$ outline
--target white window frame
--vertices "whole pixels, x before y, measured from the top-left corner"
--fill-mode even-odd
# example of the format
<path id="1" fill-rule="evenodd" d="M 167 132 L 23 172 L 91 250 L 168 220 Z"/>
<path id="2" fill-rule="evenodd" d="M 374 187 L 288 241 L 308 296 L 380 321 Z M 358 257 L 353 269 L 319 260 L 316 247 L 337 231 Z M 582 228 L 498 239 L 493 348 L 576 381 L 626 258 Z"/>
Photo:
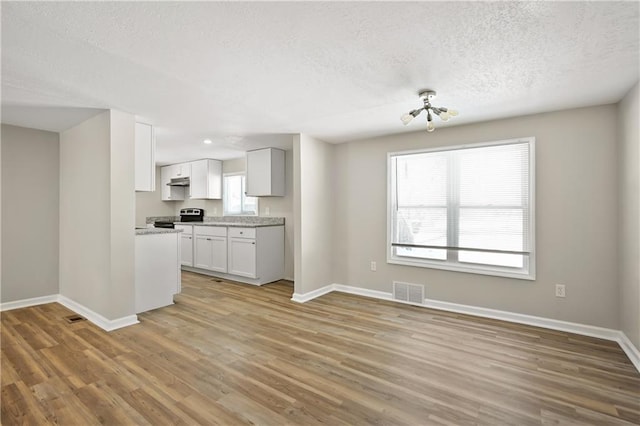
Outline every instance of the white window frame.
<path id="1" fill-rule="evenodd" d="M 435 148 L 403 151 L 391 152 L 387 153 L 387 263 L 402 265 L 478 274 L 513 278 L 527 280 L 535 280 L 535 267 L 536 263 L 535 248 L 535 137 L 513 139 L 451 146 L 444 146 Z M 395 256 L 392 244 L 393 232 L 394 203 L 393 196 L 394 192 L 392 187 L 393 179 L 392 173 L 393 167 L 392 162 L 394 157 L 401 155 L 435 152 L 451 151 L 460 149 L 477 148 L 520 143 L 527 142 L 529 146 L 529 232 L 530 250 L 529 255 L 525 257 L 525 270 L 515 268 L 487 265 L 463 263 L 449 260 L 444 260 L 409 258 L 402 256 Z"/>
<path id="2" fill-rule="evenodd" d="M 245 178 L 244 183 L 246 189 L 246 172 L 234 172 L 232 173 L 227 173 L 223 174 L 223 194 L 222 198 L 223 210 L 223 216 L 258 216 L 259 210 L 259 197 L 252 197 L 256 199 L 256 209 L 255 213 L 249 213 L 244 211 L 244 200 L 246 197 L 246 191 L 242 191 L 241 208 L 241 213 L 231 213 L 227 211 L 226 192 L 225 178 L 235 176 L 242 176 Z"/>

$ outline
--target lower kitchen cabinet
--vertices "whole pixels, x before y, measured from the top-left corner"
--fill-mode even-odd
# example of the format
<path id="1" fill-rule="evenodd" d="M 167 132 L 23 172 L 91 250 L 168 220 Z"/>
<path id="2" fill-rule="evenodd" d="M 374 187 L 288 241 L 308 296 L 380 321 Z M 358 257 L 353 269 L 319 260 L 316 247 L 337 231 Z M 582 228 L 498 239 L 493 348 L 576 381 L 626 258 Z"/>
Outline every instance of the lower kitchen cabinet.
<path id="1" fill-rule="evenodd" d="M 227 272 L 227 227 L 194 226 L 194 261 L 193 266 L 197 268 L 207 269 L 207 270 L 225 273 Z"/>
<path id="2" fill-rule="evenodd" d="M 203 226 L 193 225 L 193 265 L 183 263 L 183 269 L 252 284 L 259 285 L 276 281 L 283 278 L 284 272 L 284 226 L 241 227 Z"/>
<path id="3" fill-rule="evenodd" d="M 257 278 L 256 273 L 256 243 L 255 239 L 237 238 L 229 238 L 228 243 L 228 273 L 231 274 L 252 278 Z"/>
<path id="4" fill-rule="evenodd" d="M 154 233 L 135 236 L 135 312 L 139 313 L 173 304 L 173 295 L 181 292 L 180 249 L 180 234 L 176 233 Z"/>
<path id="5" fill-rule="evenodd" d="M 176 229 L 181 229 L 183 232 L 180 234 L 181 238 L 181 265 L 190 266 L 194 266 L 193 253 L 193 226 L 174 225 Z"/>

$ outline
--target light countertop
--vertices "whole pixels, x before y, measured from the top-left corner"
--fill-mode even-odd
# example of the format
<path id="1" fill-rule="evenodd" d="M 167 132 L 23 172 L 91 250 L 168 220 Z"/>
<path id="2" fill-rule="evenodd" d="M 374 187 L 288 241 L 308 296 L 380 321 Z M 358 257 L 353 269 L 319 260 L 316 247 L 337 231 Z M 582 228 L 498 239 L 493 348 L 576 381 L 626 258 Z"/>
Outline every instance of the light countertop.
<path id="1" fill-rule="evenodd" d="M 209 222 L 174 222 L 174 224 L 179 225 L 207 226 L 230 227 L 238 227 L 251 228 L 258 227 L 279 226 L 283 226 L 285 223 L 261 223 L 239 222 Z"/>
<path id="2" fill-rule="evenodd" d="M 136 228 L 135 231 L 136 236 L 140 235 L 163 234 L 174 233 L 178 233 L 183 232 L 182 229 L 160 228 Z"/>

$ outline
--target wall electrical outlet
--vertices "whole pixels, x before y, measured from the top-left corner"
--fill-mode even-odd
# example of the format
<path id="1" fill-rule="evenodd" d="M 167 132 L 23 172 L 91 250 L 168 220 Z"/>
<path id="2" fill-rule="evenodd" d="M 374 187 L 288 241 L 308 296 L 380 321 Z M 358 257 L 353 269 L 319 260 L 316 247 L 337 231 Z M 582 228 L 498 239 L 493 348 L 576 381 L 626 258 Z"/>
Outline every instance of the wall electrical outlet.
<path id="1" fill-rule="evenodd" d="M 566 292 L 565 285 L 561 284 L 556 284 L 555 291 L 556 298 L 557 297 L 562 297 L 562 298 L 566 297 Z"/>
<path id="2" fill-rule="evenodd" d="M 370 267 L 371 271 L 375 272 L 377 269 L 377 263 L 375 261 L 371 261 Z"/>

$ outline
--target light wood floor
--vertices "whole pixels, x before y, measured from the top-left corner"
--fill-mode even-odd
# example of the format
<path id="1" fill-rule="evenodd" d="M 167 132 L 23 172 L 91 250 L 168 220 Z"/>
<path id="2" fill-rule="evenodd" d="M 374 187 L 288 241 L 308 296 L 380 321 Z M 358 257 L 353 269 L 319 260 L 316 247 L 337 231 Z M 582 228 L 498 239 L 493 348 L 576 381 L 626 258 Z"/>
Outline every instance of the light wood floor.
<path id="1" fill-rule="evenodd" d="M 175 305 L 140 315 L 140 324 L 106 334 L 86 321 L 69 325 L 63 318 L 73 313 L 56 303 L 2 313 L 1 424 L 123 425 L 202 424 L 241 424 L 412 425 L 467 424 L 496 425 L 581 424 L 605 425 L 640 424 L 640 377 L 617 344 L 603 340 L 336 293 L 329 294 L 305 304 L 290 302 L 293 286 L 285 281 L 261 287 L 223 282 L 192 273 L 183 274 L 183 290 Z"/>

